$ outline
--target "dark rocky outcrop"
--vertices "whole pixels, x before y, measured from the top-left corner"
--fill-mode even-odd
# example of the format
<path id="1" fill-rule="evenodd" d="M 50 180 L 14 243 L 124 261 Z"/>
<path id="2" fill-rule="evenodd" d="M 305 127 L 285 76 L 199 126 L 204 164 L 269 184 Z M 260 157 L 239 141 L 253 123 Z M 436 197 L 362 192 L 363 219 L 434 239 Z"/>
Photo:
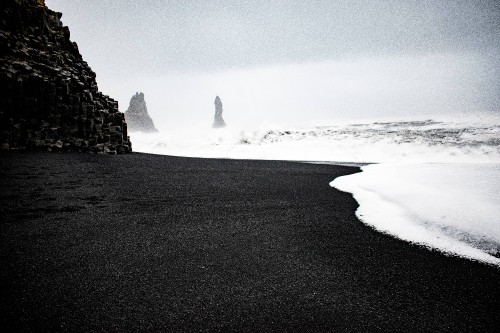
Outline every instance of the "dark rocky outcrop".
<path id="1" fill-rule="evenodd" d="M 147 111 L 146 103 L 144 98 L 144 94 L 142 93 L 136 93 L 131 99 L 129 107 L 125 113 L 128 125 L 128 129 L 131 131 L 137 131 L 149 133 L 153 132 L 157 132 L 153 122 Z"/>
<path id="2" fill-rule="evenodd" d="M 215 128 L 221 128 L 226 127 L 226 125 L 222 117 L 223 108 L 222 107 L 222 103 L 218 95 L 216 98 L 214 102 L 215 106 L 215 110 L 214 121 L 212 127 Z"/>
<path id="3" fill-rule="evenodd" d="M 61 14 L 48 9 L 42 0 L 0 0 L 0 142 L 2 149 L 15 149 L 19 148 L 47 150 L 68 150 L 102 152 L 113 154 L 131 151 L 131 144 L 127 132 L 127 126 L 123 113 L 118 112 L 118 102 L 98 91 L 95 74 L 81 56 L 76 43 L 71 42 L 69 29 L 61 24 Z"/>

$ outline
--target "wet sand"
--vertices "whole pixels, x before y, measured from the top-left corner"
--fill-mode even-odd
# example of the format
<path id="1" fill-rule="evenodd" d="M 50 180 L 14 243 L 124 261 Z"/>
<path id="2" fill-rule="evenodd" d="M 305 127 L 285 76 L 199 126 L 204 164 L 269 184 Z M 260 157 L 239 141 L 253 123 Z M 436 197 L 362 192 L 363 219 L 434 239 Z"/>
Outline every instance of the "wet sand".
<path id="1" fill-rule="evenodd" d="M 355 167 L 272 161 L 227 160 L 184 158 L 134 153 L 119 156 L 61 153 L 35 153 L 14 152 L 0 154 L 0 280 L 0 325 L 4 332 L 173 332 L 183 331 L 392 332 L 492 332 L 500 327 L 500 269 L 464 259 L 451 257 L 400 241 L 376 232 L 358 221 L 355 215 L 357 204 L 350 194 L 341 192 L 328 185 L 335 177 L 360 171 Z"/>

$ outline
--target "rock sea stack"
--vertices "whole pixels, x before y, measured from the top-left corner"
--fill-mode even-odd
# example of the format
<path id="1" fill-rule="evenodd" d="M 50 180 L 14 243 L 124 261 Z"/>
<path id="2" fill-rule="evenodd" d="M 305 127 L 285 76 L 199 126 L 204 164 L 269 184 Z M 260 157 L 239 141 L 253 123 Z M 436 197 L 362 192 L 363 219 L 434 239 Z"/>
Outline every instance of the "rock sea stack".
<path id="1" fill-rule="evenodd" d="M 222 113 L 223 111 L 221 99 L 220 100 L 219 96 L 216 96 L 214 103 L 215 105 L 215 110 L 214 121 L 212 127 L 215 128 L 222 128 L 226 127 L 226 123 L 224 121 L 222 117 Z"/>
<path id="2" fill-rule="evenodd" d="M 146 103 L 144 98 L 144 94 L 142 93 L 136 93 L 131 99 L 129 107 L 125 113 L 128 125 L 128 129 L 132 132 L 133 131 L 138 131 L 147 133 L 158 132 L 154 125 L 153 121 L 149 115 L 147 111 Z"/>
<path id="3" fill-rule="evenodd" d="M 118 111 L 118 102 L 100 92 L 96 82 L 96 75 L 82 58 L 76 43 L 70 40 L 70 31 L 61 21 L 62 14 L 48 9 L 43 0 L 1 0 L 0 5 L 0 149 L 61 150 L 84 151 L 113 154 L 131 152 L 131 145 L 127 130 L 124 114 Z"/>

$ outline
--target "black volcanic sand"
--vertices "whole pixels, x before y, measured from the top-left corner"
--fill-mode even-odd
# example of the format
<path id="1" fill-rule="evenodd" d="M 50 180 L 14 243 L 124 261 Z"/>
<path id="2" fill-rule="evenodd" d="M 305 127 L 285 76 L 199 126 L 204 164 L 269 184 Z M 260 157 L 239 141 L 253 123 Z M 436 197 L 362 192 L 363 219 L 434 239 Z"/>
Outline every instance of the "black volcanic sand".
<path id="1" fill-rule="evenodd" d="M 3 332 L 89 332 L 266 331 L 309 332 L 333 331 L 384 332 L 473 332 L 494 331 L 500 327 L 500 269 L 459 258 L 450 257 L 382 235 L 359 222 L 355 216 L 357 204 L 350 194 L 339 192 L 328 185 L 335 177 L 360 171 L 352 167 L 269 161 L 222 160 L 181 158 L 134 153 L 122 156 L 20 152 L 0 154 L 1 269 L 0 324 Z"/>

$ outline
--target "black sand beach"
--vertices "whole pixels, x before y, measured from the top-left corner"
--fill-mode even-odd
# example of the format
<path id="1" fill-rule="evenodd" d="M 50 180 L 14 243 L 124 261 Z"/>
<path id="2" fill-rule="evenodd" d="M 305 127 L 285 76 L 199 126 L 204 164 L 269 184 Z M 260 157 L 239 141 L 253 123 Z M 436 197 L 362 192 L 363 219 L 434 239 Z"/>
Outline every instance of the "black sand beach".
<path id="1" fill-rule="evenodd" d="M 105 155 L 13 152 L 0 154 L 0 247 L 1 263 L 0 324 L 3 332 L 176 332 L 181 331 L 398 332 L 493 332 L 500 328 L 500 269 L 464 259 L 445 256 L 380 234 L 359 222 L 355 216 L 356 202 L 350 195 L 331 188 L 328 183 L 339 176 L 357 172 L 358 168 L 288 162 L 199 159 L 159 156 L 136 153 L 118 156 Z"/>

